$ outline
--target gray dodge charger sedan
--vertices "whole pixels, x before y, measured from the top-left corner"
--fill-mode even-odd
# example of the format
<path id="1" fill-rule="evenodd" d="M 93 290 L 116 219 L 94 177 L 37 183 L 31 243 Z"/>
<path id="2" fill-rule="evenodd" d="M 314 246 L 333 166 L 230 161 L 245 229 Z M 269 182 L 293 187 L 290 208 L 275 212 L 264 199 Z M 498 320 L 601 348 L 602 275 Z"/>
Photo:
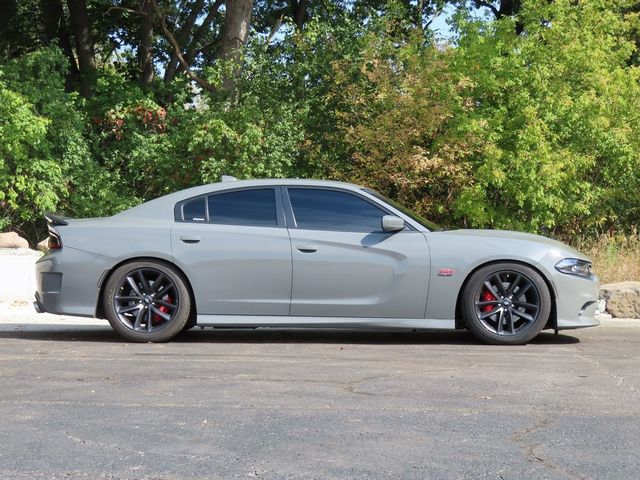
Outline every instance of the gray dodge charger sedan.
<path id="1" fill-rule="evenodd" d="M 520 344 L 530 341 L 543 329 L 567 329 L 594 326 L 599 288 L 588 257 L 564 244 L 541 236 L 508 231 L 480 230 L 443 231 L 429 221 L 377 193 L 356 185 L 338 182 L 290 179 L 235 181 L 231 178 L 219 183 L 195 187 L 158 198 L 108 218 L 72 219 L 49 215 L 49 253 L 36 262 L 37 284 L 35 307 L 39 312 L 104 318 L 127 340 L 145 342 L 167 341 L 184 330 L 201 324 L 221 328 L 248 328 L 451 329 L 467 329 L 484 342 L 496 344 Z"/>

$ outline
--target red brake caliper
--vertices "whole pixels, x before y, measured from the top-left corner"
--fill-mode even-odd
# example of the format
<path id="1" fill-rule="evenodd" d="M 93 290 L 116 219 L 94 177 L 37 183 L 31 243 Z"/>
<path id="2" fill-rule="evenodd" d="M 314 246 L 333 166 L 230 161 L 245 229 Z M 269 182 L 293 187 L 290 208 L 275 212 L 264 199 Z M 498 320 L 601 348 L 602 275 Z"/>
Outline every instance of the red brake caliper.
<path id="1" fill-rule="evenodd" d="M 486 289 L 485 289 L 481 295 L 481 301 L 485 302 L 488 301 L 492 301 L 496 300 L 496 298 L 491 292 Z M 484 312 L 488 312 L 494 309 L 494 305 L 486 305 L 480 308 Z"/>
<path id="2" fill-rule="evenodd" d="M 159 314 L 155 314 L 153 318 L 153 323 L 159 323 L 163 320 L 162 319 Z M 157 309 L 164 313 L 169 313 L 169 308 L 163 305 L 162 305 Z M 168 303 L 172 304 L 173 300 L 171 296 L 170 295 L 166 295 L 162 300 L 163 300 Z"/>

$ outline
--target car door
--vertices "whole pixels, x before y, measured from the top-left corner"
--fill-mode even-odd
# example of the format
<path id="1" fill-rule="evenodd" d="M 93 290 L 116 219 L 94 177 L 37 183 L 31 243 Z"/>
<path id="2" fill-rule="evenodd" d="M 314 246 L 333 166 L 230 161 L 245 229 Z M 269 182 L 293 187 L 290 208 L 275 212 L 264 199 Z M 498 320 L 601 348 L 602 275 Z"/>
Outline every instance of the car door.
<path id="1" fill-rule="evenodd" d="M 428 290 L 430 257 L 425 236 L 407 225 L 404 230 L 394 233 L 381 231 L 381 218 L 389 213 L 380 205 L 352 191 L 332 188 L 287 187 L 283 192 L 291 240 L 293 260 L 293 277 L 291 311 L 292 316 L 406 318 L 424 318 Z"/>
<path id="2" fill-rule="evenodd" d="M 291 265 L 291 246 L 284 220 L 281 196 L 277 187 L 259 187 L 220 192 L 187 200 L 175 206 L 176 221 L 173 226 L 171 236 L 173 252 L 176 263 L 183 268 L 193 287 L 198 313 L 208 315 L 289 315 L 292 270 Z"/>

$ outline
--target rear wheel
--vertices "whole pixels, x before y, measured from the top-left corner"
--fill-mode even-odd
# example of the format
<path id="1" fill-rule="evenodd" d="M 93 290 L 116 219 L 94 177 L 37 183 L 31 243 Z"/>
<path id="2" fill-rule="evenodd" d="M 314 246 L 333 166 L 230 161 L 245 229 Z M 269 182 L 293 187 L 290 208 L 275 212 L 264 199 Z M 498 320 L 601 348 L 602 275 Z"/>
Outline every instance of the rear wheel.
<path id="1" fill-rule="evenodd" d="M 186 323 L 182 330 L 182 331 L 186 331 L 191 329 L 197 326 L 197 319 L 195 314 L 192 314 Z"/>
<path id="2" fill-rule="evenodd" d="M 551 308 L 551 298 L 549 290 L 544 280 L 539 273 L 529 267 L 520 264 L 507 262 L 489 265 L 480 269 L 471 276 L 463 292 L 462 299 L 462 311 L 466 325 L 475 336 L 486 343 L 510 345 L 523 344 L 537 336 L 549 319 Z"/>
<path id="3" fill-rule="evenodd" d="M 184 279 L 175 269 L 164 263 L 151 261 L 139 261 L 123 265 L 114 271 L 106 285 L 103 297 L 105 314 L 111 325 L 117 332 L 128 340 L 138 342 L 161 342 L 169 340 L 181 332 L 189 320 L 192 306 L 190 296 Z"/>

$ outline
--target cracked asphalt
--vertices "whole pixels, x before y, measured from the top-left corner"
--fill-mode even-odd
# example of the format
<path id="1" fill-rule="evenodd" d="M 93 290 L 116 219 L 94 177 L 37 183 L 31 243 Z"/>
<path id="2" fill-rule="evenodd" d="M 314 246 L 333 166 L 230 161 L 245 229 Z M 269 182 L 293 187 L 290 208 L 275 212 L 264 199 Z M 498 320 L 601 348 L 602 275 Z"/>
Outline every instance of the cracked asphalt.
<path id="1" fill-rule="evenodd" d="M 561 334 L 544 334 L 526 347 L 501 347 L 478 344 L 468 333 L 432 332 L 428 333 L 294 332 L 193 330 L 169 344 L 126 344 L 101 322 L 0 313 L 0 479 L 223 479 L 240 478 L 295 479 L 640 479 L 640 322 L 608 320 L 600 327 Z"/>

